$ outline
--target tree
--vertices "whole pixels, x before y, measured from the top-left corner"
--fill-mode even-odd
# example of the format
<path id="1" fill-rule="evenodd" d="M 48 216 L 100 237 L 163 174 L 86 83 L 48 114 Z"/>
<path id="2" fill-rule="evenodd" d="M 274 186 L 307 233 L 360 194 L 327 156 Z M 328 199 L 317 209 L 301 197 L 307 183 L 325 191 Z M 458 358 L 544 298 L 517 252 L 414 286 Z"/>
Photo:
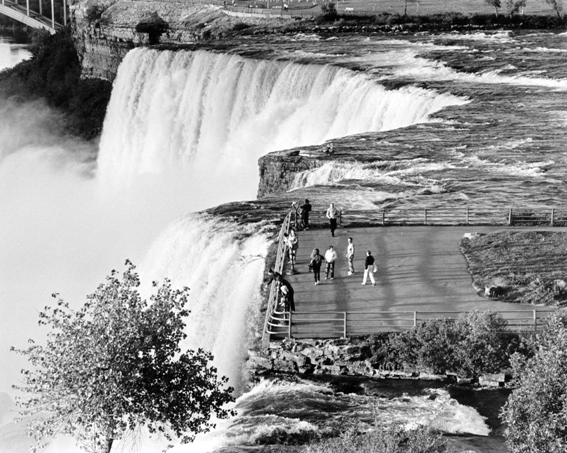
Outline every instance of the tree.
<path id="1" fill-rule="evenodd" d="M 550 318 L 543 333 L 537 335 L 532 345 L 533 356 L 527 359 L 518 355 L 513 356 L 512 363 L 518 386 L 512 393 L 502 411 L 502 417 L 507 426 L 505 433 L 510 453 L 561 453 L 567 451 L 567 316 L 565 311 L 559 311 Z"/>
<path id="2" fill-rule="evenodd" d="M 561 13 L 563 10 L 563 1 L 561 0 L 545 0 L 546 3 L 549 4 L 556 13 L 559 19 L 561 19 Z"/>
<path id="3" fill-rule="evenodd" d="M 501 0 L 485 0 L 486 3 L 494 8 L 496 17 L 498 17 L 498 8 L 502 7 L 501 6 Z"/>
<path id="4" fill-rule="evenodd" d="M 14 351 L 27 357 L 33 366 L 32 370 L 22 370 L 24 384 L 13 387 L 28 394 L 17 399 L 22 412 L 20 418 L 38 414 L 29 424 L 30 433 L 41 448 L 56 434 L 72 434 L 84 450 L 99 453 L 109 453 L 113 443 L 128 432 L 144 426 L 152 433 L 159 433 L 171 442 L 173 434 L 184 443 L 192 441 L 197 433 L 206 432 L 215 426 L 210 420 L 213 415 L 224 419 L 233 413 L 223 406 L 233 400 L 231 387 L 226 388 L 227 377 L 218 378 L 216 369 L 209 364 L 213 355 L 203 350 L 181 351 L 179 344 L 186 336 L 184 319 L 189 313 L 186 307 L 189 289 L 174 290 L 167 279 L 160 285 L 154 282 L 154 293 L 148 301 L 141 298 L 137 288 L 140 283 L 134 265 L 127 261 L 127 268 L 121 280 L 116 270 L 112 272 L 79 310 L 74 310 L 56 294 L 57 304 L 55 308 L 47 307 L 40 314 L 40 324 L 51 328 L 45 347 L 31 341 L 29 349 Z"/>
<path id="5" fill-rule="evenodd" d="M 526 5 L 526 0 L 506 0 L 505 3 L 506 10 L 507 12 L 509 17 L 512 17 L 513 15 L 518 13 L 523 14 L 523 11 Z"/>

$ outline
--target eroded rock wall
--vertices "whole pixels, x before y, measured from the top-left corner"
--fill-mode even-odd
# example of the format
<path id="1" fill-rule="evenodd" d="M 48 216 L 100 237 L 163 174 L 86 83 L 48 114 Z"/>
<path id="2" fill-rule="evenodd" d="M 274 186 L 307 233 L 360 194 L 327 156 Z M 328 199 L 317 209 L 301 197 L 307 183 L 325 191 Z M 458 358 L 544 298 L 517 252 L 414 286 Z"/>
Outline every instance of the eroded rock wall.
<path id="1" fill-rule="evenodd" d="M 260 158 L 258 162 L 260 175 L 260 179 L 258 189 L 258 199 L 271 195 L 285 192 L 293 188 L 297 177 L 303 172 L 319 167 L 325 163 L 324 157 L 315 158 L 304 155 L 298 150 L 272 152 Z"/>
<path id="2" fill-rule="evenodd" d="M 277 26 L 282 21 L 278 18 L 246 18 L 234 17 L 224 14 L 220 6 L 173 0 L 150 1 L 144 0 L 71 0 L 70 14 L 74 38 L 83 66 L 83 77 L 94 77 L 112 81 L 115 77 L 120 63 L 128 51 L 134 47 L 161 44 L 174 46 L 224 38 L 237 34 L 239 29 L 260 25 Z M 157 24 L 163 25 L 162 29 L 153 36 L 147 32 L 148 27 L 140 27 L 140 25 Z"/>

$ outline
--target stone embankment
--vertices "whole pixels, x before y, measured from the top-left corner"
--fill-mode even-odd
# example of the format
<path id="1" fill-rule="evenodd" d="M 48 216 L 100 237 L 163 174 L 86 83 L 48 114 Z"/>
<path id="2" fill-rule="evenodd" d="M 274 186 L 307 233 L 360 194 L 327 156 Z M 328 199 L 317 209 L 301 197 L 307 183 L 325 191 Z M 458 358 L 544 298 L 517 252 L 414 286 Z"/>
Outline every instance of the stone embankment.
<path id="1" fill-rule="evenodd" d="M 470 378 L 460 377 L 450 373 L 440 375 L 415 371 L 395 370 L 389 363 L 385 363 L 373 353 L 373 340 L 367 336 L 356 339 L 316 340 L 284 340 L 278 343 L 272 342 L 266 350 L 256 351 L 249 351 L 249 357 L 247 367 L 250 379 L 254 381 L 265 375 L 276 373 L 311 375 L 357 376 L 379 379 L 413 379 L 447 381 L 455 382 L 459 384 L 477 384 L 484 387 L 503 387 L 506 382 L 506 376 L 502 374 L 485 375 L 478 378 Z"/>

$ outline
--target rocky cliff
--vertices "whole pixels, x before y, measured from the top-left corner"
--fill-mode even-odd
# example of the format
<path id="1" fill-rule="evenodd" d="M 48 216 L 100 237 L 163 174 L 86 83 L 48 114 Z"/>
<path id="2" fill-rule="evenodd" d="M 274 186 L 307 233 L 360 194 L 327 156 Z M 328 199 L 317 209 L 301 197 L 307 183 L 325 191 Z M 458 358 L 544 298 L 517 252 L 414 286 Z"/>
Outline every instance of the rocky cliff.
<path id="1" fill-rule="evenodd" d="M 222 12 L 221 6 L 195 4 L 181 1 L 107 0 L 72 0 L 70 11 L 74 40 L 83 65 L 83 77 L 100 78 L 112 81 L 115 77 L 120 63 L 128 51 L 134 47 L 161 44 L 175 46 L 229 37 L 250 26 L 261 26 L 266 27 L 283 25 L 284 21 L 279 18 L 246 18 L 230 16 Z"/>

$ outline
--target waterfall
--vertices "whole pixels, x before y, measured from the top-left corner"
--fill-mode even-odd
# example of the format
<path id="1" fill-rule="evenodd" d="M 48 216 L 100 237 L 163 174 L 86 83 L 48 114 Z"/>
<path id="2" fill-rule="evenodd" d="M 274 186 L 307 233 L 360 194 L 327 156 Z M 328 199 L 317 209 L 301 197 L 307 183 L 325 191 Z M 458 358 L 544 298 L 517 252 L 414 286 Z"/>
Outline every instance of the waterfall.
<path id="1" fill-rule="evenodd" d="M 19 308 L 5 308 L 11 313 L 0 327 L 19 325 L 2 346 L 22 346 L 25 339 L 41 335 L 35 326 L 38 309 L 52 302 L 49 296 L 55 290 L 73 304 L 81 304 L 113 268 L 120 270 L 126 257 L 139 265 L 140 276 L 145 284 L 168 277 L 174 285 L 191 287 L 186 348 L 202 347 L 213 352 L 219 373 L 227 376 L 240 395 L 244 390 L 242 370 L 253 326 L 259 321 L 260 290 L 271 225 L 242 225 L 200 214 L 188 214 L 223 202 L 253 198 L 257 188 L 257 159 L 268 151 L 324 142 L 330 138 L 363 132 L 391 129 L 429 120 L 428 116 L 446 106 L 466 102 L 450 95 L 412 87 L 389 91 L 365 75 L 341 68 L 279 61 L 263 61 L 202 51 L 159 51 L 139 48 L 130 52 L 120 67 L 104 124 L 96 170 L 93 178 L 89 146 L 52 136 L 46 118 L 53 114 L 42 108 L 32 130 L 22 129 L 16 115 L 28 115 L 33 108 L 15 107 L 6 114 L 14 124 L 0 123 L 0 162 L 0 211 L 5 219 L 0 226 L 0 269 L 4 269 L 0 295 Z M 60 438 L 48 451 L 76 452 L 72 442 Z M 10 376 L 2 384 L 7 386 L 21 365 L 10 361 Z"/>
<path id="2" fill-rule="evenodd" d="M 461 98 L 415 87 L 387 90 L 366 75 L 328 65 L 304 65 L 291 62 L 256 60 L 228 54 L 218 54 L 206 51 L 162 51 L 135 49 L 128 54 L 120 67 L 105 121 L 98 164 L 99 179 L 103 187 L 132 187 L 142 183 L 148 185 L 150 194 L 162 182 L 160 175 L 168 174 L 168 184 L 174 184 L 178 198 L 181 191 L 187 194 L 190 209 L 199 210 L 230 200 L 249 199 L 255 196 L 258 181 L 256 160 L 267 152 L 299 146 L 319 144 L 331 138 L 369 131 L 382 131 L 406 126 L 427 120 L 429 115 L 447 106 L 467 102 Z"/>
<path id="3" fill-rule="evenodd" d="M 261 298 L 259 290 L 263 279 L 264 261 L 268 248 L 269 242 L 260 225 L 237 226 L 233 223 L 197 214 L 191 214 L 172 222 L 154 243 L 140 269 L 140 274 L 148 289 L 152 280 L 169 278 L 176 287 L 190 287 L 189 307 L 191 312 L 187 320 L 185 347 L 194 349 L 201 348 L 212 352 L 215 358 L 214 362 L 220 373 L 229 377 L 230 383 L 239 395 L 243 390 L 242 371 L 254 326 L 259 324 Z"/>

